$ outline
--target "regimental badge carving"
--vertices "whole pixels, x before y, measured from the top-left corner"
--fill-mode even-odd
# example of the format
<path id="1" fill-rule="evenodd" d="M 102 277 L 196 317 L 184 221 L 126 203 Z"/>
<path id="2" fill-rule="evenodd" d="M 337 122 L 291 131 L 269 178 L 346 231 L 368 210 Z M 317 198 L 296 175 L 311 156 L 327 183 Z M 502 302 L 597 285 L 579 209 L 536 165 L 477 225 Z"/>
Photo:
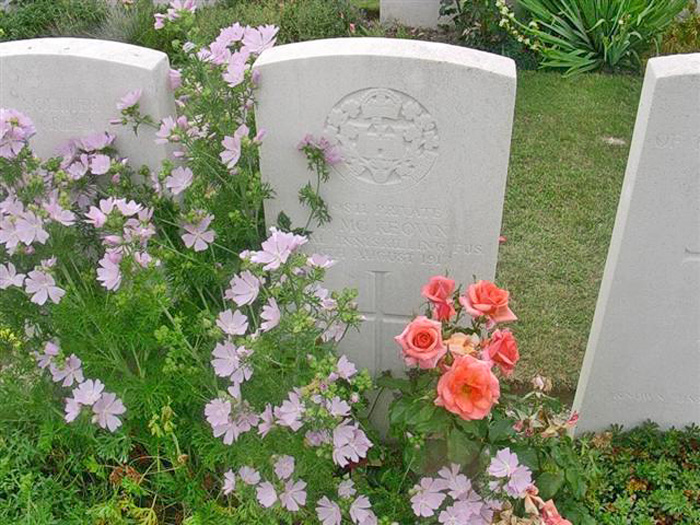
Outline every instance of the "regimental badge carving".
<path id="1" fill-rule="evenodd" d="M 438 158 L 439 138 L 436 122 L 424 107 L 409 95 L 392 89 L 374 88 L 359 91 L 344 97 L 332 110 L 326 120 L 324 134 L 341 152 L 343 161 L 334 167 L 348 180 L 359 180 L 372 185 L 389 186 L 397 185 L 412 186 L 424 178 Z"/>

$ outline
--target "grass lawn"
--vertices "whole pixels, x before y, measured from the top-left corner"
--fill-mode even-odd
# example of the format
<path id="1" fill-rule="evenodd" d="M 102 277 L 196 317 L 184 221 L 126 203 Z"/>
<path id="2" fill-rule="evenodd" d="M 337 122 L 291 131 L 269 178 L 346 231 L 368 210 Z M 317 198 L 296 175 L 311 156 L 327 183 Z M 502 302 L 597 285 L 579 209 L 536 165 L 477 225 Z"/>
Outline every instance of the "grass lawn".
<path id="1" fill-rule="evenodd" d="M 521 364 L 516 379 L 527 381 L 537 372 L 552 377 L 558 387 L 575 388 L 588 337 L 620 193 L 642 82 L 640 77 L 589 74 L 567 80 L 556 73 L 521 71 L 519 75 L 516 114 L 504 215 L 503 233 L 508 241 L 501 247 L 497 277 L 499 283 L 511 290 L 514 306 L 521 320 L 512 327 L 520 342 Z M 625 140 L 625 145 L 611 145 L 603 141 L 606 136 Z"/>

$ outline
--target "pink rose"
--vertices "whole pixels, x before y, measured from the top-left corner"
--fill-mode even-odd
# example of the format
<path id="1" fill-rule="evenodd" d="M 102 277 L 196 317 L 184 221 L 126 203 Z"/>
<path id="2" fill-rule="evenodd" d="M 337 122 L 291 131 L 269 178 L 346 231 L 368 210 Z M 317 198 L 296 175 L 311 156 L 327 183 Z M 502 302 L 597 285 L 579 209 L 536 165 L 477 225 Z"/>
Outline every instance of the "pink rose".
<path id="1" fill-rule="evenodd" d="M 517 318 L 510 309 L 508 305 L 509 299 L 509 292 L 499 288 L 491 282 L 483 280 L 469 286 L 467 293 L 459 298 L 460 303 L 471 316 L 475 318 L 483 316 L 487 317 L 494 323 L 508 322 L 517 320 Z"/>
<path id="2" fill-rule="evenodd" d="M 544 518 L 545 525 L 572 525 L 570 521 L 563 518 L 559 513 L 553 501 L 549 499 L 544 505 L 541 511 L 542 518 Z"/>
<path id="3" fill-rule="evenodd" d="M 438 321 L 431 320 L 424 316 L 419 316 L 410 323 L 400 335 L 395 337 L 396 342 L 401 346 L 406 364 L 410 366 L 418 365 L 421 369 L 427 369 L 434 368 L 439 360 L 446 354 L 446 348 L 442 339 L 442 324 Z"/>
<path id="4" fill-rule="evenodd" d="M 440 321 L 445 321 L 451 319 L 456 313 L 452 305 L 453 301 L 452 295 L 455 289 L 455 281 L 443 276 L 435 276 L 430 278 L 429 282 L 421 288 L 421 295 L 431 302 L 433 306 L 433 314 L 434 318 Z"/>
<path id="5" fill-rule="evenodd" d="M 512 333 L 508 330 L 495 330 L 484 351 L 484 358 L 498 365 L 502 373 L 507 377 L 511 375 L 519 359 L 519 353 L 517 343 Z"/>
<path id="6" fill-rule="evenodd" d="M 468 355 L 466 356 L 457 356 L 451 368 L 442 375 L 438 382 L 437 389 L 438 396 L 435 402 L 436 406 L 441 406 L 465 420 L 480 420 L 486 417 L 500 397 L 500 386 L 498 380 L 491 370 L 491 366 L 487 363 Z"/>

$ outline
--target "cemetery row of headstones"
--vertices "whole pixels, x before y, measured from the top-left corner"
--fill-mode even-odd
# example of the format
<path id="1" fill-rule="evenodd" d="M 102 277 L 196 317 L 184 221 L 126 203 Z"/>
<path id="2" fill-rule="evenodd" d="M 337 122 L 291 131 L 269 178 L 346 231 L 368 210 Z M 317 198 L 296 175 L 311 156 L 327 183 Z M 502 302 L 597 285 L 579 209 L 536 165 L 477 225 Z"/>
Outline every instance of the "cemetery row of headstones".
<path id="1" fill-rule="evenodd" d="M 305 224 L 308 214 L 298 203 L 297 192 L 312 176 L 296 146 L 306 133 L 327 137 L 343 156 L 322 193 L 331 210 L 333 222 L 316 230 L 308 249 L 329 254 L 339 261 L 328 277 L 330 287 L 359 287 L 361 308 L 367 319 L 359 333 L 350 335 L 341 349 L 360 365 L 374 372 L 405 369 L 393 340 L 420 306 L 419 286 L 431 276 L 447 272 L 461 282 L 494 278 L 508 163 L 516 85 L 515 65 L 509 58 L 437 43 L 364 38 L 316 41 L 277 47 L 263 53 L 255 65 L 261 74 L 257 111 L 258 124 L 269 131 L 261 151 L 262 176 L 275 187 L 278 197 L 267 204 L 266 215 L 272 224 L 282 209 L 298 224 Z M 700 421 L 700 73 L 700 55 L 652 59 L 649 64 L 616 224 L 576 400 L 581 430 L 601 430 L 614 423 L 633 425 L 651 418 L 666 427 Z M 22 110 L 34 120 L 38 132 L 33 143 L 40 155 L 50 156 L 65 139 L 103 130 L 115 112 L 115 102 L 130 90 L 143 89 L 142 108 L 157 119 L 174 113 L 173 95 L 168 88 L 168 58 L 163 53 L 118 43 L 77 39 L 43 39 L 0 44 L 0 106 Z M 128 129 L 110 130 L 118 132 L 118 147 L 135 163 L 156 168 L 168 151 L 155 145 L 147 129 L 136 139 Z"/>

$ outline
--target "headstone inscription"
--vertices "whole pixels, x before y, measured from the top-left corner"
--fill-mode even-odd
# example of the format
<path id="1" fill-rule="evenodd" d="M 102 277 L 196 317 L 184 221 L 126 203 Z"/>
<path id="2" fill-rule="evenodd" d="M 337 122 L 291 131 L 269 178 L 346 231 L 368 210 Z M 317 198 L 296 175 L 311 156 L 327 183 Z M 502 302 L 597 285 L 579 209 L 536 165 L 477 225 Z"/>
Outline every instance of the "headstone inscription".
<path id="1" fill-rule="evenodd" d="M 139 129 L 139 135 L 135 136 L 131 128 L 109 125 L 110 120 L 120 115 L 115 105 L 126 93 L 138 89 L 143 91 L 140 103 L 142 112 L 158 120 L 175 113 L 174 97 L 168 84 L 169 63 L 167 55 L 158 51 L 116 42 L 89 39 L 67 38 L 44 38 L 0 43 L 0 107 L 12 108 L 27 114 L 34 122 L 37 132 L 32 141 L 33 150 L 42 158 L 57 154 L 56 148 L 71 138 L 85 136 L 97 132 L 108 131 L 117 135 L 117 146 L 121 154 L 129 158 L 135 167 L 145 164 L 155 170 L 167 153 L 167 147 L 154 144 L 155 130 L 144 126 Z"/>
<path id="2" fill-rule="evenodd" d="M 514 63 L 509 59 L 473 50 L 436 43 L 402 40 L 366 38 L 316 41 L 277 47 L 263 53 L 254 66 L 261 74 L 257 111 L 257 126 L 269 130 L 261 149 L 261 175 L 276 189 L 277 197 L 266 204 L 266 220 L 273 225 L 280 211 L 287 213 L 296 225 L 305 225 L 309 211 L 298 204 L 298 190 L 312 178 L 303 155 L 296 149 L 300 139 L 309 133 L 329 139 L 339 151 L 344 161 L 334 167 L 331 179 L 320 191 L 330 209 L 333 221 L 314 231 L 307 250 L 330 255 L 340 263 L 329 271 L 327 284 L 333 288 L 358 287 L 360 307 L 367 319 L 359 333 L 350 332 L 341 349 L 358 364 L 375 372 L 390 370 L 400 374 L 405 368 L 394 340 L 421 305 L 420 287 L 430 276 L 446 272 L 462 281 L 494 278 L 512 127 L 516 84 Z"/>
<path id="3" fill-rule="evenodd" d="M 665 428 L 700 422 L 700 54 L 652 58 L 648 63 L 629 159 L 604 275 L 574 405 L 580 416 L 577 432 L 600 431 L 616 423 L 632 428 L 650 418 Z"/>

